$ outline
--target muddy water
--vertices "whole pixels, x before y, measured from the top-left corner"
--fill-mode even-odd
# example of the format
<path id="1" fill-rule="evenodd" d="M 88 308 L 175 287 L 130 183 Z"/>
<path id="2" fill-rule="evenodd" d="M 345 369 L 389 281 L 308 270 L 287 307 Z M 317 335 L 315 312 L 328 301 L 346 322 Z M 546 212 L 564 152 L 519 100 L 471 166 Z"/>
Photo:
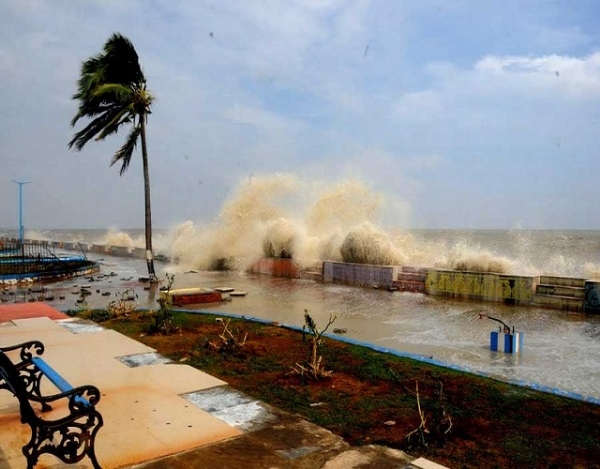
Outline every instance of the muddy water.
<path id="1" fill-rule="evenodd" d="M 248 296 L 201 308 L 269 319 L 302 326 L 304 310 L 308 310 L 318 324 L 325 325 L 330 315 L 338 316 L 334 326 L 347 329 L 347 336 L 388 348 L 413 353 L 513 380 L 522 380 L 598 398 L 600 394 L 600 317 L 535 308 L 507 307 L 499 304 L 449 301 L 425 295 L 384 291 L 321 283 L 308 280 L 289 280 L 231 272 L 184 272 L 170 266 L 169 271 L 175 273 L 175 288 L 228 286 L 248 292 Z M 104 306 L 128 290 L 135 293 L 139 307 L 156 308 L 157 291 L 137 282 L 138 277 L 146 275 L 144 261 L 104 257 L 101 271 L 108 276 L 93 282 L 83 279 L 48 285 L 55 299 L 49 303 L 62 310 L 78 308 L 75 285 L 90 284 L 92 293 L 86 300 L 92 306 Z M 525 334 L 523 353 L 515 356 L 489 351 L 489 333 L 498 325 L 490 320 L 479 320 L 479 311 L 497 317 Z M 168 266 L 158 264 L 161 278 Z M 101 292 L 110 292 L 111 296 L 102 296 Z M 16 296 L 27 294 L 22 289 Z M 59 300 L 61 293 L 66 298 Z"/>

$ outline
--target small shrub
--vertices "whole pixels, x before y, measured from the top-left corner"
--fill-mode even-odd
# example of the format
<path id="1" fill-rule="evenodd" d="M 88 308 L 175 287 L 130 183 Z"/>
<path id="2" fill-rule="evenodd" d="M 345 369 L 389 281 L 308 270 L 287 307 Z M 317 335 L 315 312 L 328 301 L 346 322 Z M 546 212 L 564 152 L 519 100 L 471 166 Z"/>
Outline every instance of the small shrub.
<path id="1" fill-rule="evenodd" d="M 215 350 L 221 353 L 237 355 L 243 355 L 243 348 L 246 342 L 248 334 L 247 332 L 244 333 L 238 330 L 232 332 L 229 328 L 229 326 L 231 319 L 224 320 L 220 318 L 216 318 L 216 321 L 221 323 L 223 326 L 223 331 L 219 336 L 220 342 L 215 342 L 207 341 L 206 346 Z"/>
<path id="2" fill-rule="evenodd" d="M 318 379 L 331 376 L 332 372 L 325 369 L 322 355 L 318 355 L 318 350 L 322 343 L 322 336 L 333 323 L 336 319 L 336 316 L 330 316 L 328 323 L 323 330 L 319 330 L 315 322 L 305 309 L 305 324 L 304 328 L 307 329 L 310 335 L 309 350 L 309 361 L 303 364 L 296 363 L 292 368 L 295 373 L 299 374 L 302 382 L 308 377 L 318 380 Z"/>
<path id="3" fill-rule="evenodd" d="M 91 307 L 85 299 L 85 296 L 82 294 L 79 301 L 76 315 L 79 316 L 88 317 L 91 315 L 92 311 Z"/>
<path id="4" fill-rule="evenodd" d="M 420 423 L 418 427 L 406 435 L 404 442 L 405 449 L 410 450 L 427 447 L 431 442 L 440 446 L 445 444 L 447 436 L 450 432 L 452 428 L 452 420 L 446 409 L 443 393 L 443 385 L 439 381 L 439 390 L 434 392 L 438 397 L 437 402 L 432 402 L 429 409 L 422 409 L 419 391 L 419 383 L 417 379 L 415 386 L 415 393 L 417 404 L 417 408 L 420 419 Z"/>
<path id="5" fill-rule="evenodd" d="M 165 294 L 157 300 L 159 304 L 159 310 L 155 312 L 151 311 L 150 313 L 154 320 L 154 324 L 149 328 L 149 333 L 160 333 L 168 335 L 172 333 L 174 329 L 173 324 L 173 320 L 174 314 L 171 305 L 168 300 L 169 293 L 172 287 L 174 280 L 174 275 L 169 275 L 167 272 L 166 277 L 167 286 L 161 291 Z"/>
<path id="6" fill-rule="evenodd" d="M 111 318 L 116 318 L 124 316 L 128 316 L 135 311 L 138 305 L 138 304 L 132 301 L 138 298 L 133 289 L 126 289 L 123 293 L 117 292 L 116 295 L 119 298 L 110 302 L 107 308 L 108 313 Z"/>
<path id="7" fill-rule="evenodd" d="M 89 319 L 96 322 L 102 322 L 110 320 L 112 317 L 111 313 L 107 310 L 92 310 L 89 316 Z"/>

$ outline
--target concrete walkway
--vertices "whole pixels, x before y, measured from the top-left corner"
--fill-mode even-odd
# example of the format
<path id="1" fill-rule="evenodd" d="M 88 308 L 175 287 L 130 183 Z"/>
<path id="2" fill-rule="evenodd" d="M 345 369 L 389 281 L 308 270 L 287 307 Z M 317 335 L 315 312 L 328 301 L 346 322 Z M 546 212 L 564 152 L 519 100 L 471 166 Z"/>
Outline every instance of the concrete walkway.
<path id="1" fill-rule="evenodd" d="M 98 387 L 102 395 L 97 407 L 105 422 L 96 439 L 96 454 L 103 469 L 123 468 L 168 469 L 198 468 L 265 469 L 286 468 L 309 469 L 393 468 L 438 469 L 443 467 L 423 459 L 413 460 L 403 452 L 383 447 L 369 446 L 354 448 L 327 430 L 250 398 L 229 387 L 226 383 L 187 365 L 171 363 L 151 348 L 111 330 L 106 330 L 93 323 L 72 319 L 44 304 L 0 306 L 0 346 L 12 345 L 29 340 L 41 340 L 45 345 L 44 359 L 72 385 L 92 384 Z M 17 401 L 7 390 L 0 390 L 0 469 L 13 469 L 27 467 L 20 448 L 29 440 L 30 428 L 20 423 Z M 52 455 L 42 455 L 36 468 L 92 468 L 88 457 L 74 466 L 66 466 Z M 56 393 L 49 385 L 43 392 Z"/>

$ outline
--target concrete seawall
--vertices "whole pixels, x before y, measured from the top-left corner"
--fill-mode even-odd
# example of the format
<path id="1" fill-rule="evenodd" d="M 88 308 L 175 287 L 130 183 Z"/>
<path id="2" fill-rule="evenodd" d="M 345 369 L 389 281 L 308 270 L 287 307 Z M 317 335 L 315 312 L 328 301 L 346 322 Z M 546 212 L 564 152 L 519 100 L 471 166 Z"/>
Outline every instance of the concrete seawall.
<path id="1" fill-rule="evenodd" d="M 600 280 L 594 280 L 556 276 L 523 276 L 499 273 L 466 272 L 453 270 L 406 266 L 389 266 L 323 261 L 321 271 L 304 272 L 293 259 L 261 258 L 256 260 L 248 270 L 253 273 L 289 278 L 306 278 L 363 287 L 382 288 L 392 291 L 412 292 L 463 300 L 486 302 L 501 302 L 506 304 L 539 306 L 548 309 L 553 309 L 600 314 Z M 70 242 L 25 240 L 25 242 L 35 244 L 45 244 L 50 248 L 67 250 L 128 258 L 145 259 L 146 251 L 142 248 Z M 154 255 L 156 260 L 169 261 L 167 257 L 159 253 Z M 0 238 L 3 241 L 16 241 L 13 239 Z"/>
<path id="2" fill-rule="evenodd" d="M 324 261 L 323 266 L 323 281 L 378 288 L 383 287 L 393 291 L 412 292 L 463 300 L 486 302 L 497 302 L 525 306 L 536 306 L 553 309 L 600 314 L 600 281 L 557 276 L 524 276 L 500 273 L 467 272 L 443 269 L 403 266 L 382 266 Z"/>

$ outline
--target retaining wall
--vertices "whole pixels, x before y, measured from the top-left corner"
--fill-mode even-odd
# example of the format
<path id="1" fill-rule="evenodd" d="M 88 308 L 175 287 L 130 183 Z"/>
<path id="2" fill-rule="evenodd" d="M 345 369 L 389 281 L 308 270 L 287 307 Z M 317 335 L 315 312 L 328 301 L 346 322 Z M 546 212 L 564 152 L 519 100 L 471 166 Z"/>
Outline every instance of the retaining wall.
<path id="1" fill-rule="evenodd" d="M 427 272 L 425 289 L 428 294 L 468 300 L 503 302 L 522 305 L 531 304 L 536 287 L 539 282 L 539 277 L 530 277 L 491 273 L 463 272 L 448 270 L 440 270 L 432 269 Z"/>
<path id="2" fill-rule="evenodd" d="M 399 266 L 386 266 L 363 264 L 357 264 L 326 261 L 323 264 L 323 281 L 328 282 L 338 282 L 351 285 L 377 287 L 382 287 L 391 288 L 398 275 L 399 270 Z"/>
<path id="3" fill-rule="evenodd" d="M 271 258 L 261 258 L 256 260 L 249 269 L 250 272 L 260 274 L 269 275 L 277 277 L 292 278 L 300 278 L 300 270 L 295 261 L 291 259 Z"/>

